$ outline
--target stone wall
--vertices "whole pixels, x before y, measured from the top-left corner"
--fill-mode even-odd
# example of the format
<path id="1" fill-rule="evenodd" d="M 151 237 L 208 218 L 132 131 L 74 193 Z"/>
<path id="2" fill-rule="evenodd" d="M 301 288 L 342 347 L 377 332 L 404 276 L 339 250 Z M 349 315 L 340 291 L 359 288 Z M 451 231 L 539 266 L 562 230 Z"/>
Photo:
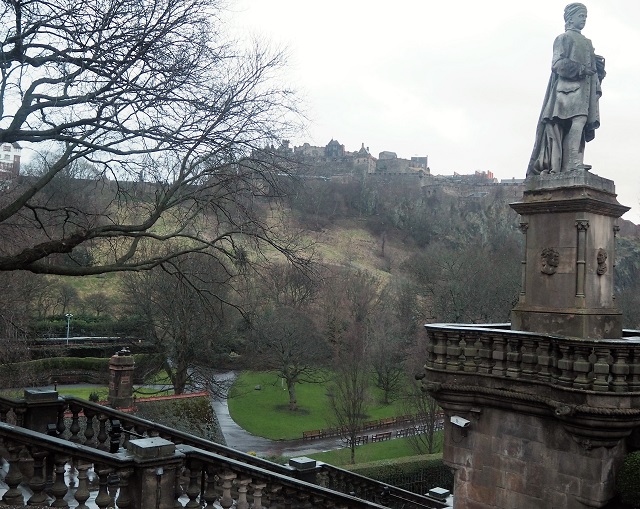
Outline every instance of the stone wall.
<path id="1" fill-rule="evenodd" d="M 587 450 L 574 441 L 557 420 L 486 407 L 477 418 L 469 417 L 471 423 L 468 431 L 452 425 L 447 418 L 444 457 L 447 464 L 455 469 L 455 509 L 480 509 L 507 508 L 546 509 L 553 507 L 576 509 L 604 506 L 612 494 L 615 481 L 613 474 L 625 452 L 624 440 L 612 448 L 600 447 Z"/>

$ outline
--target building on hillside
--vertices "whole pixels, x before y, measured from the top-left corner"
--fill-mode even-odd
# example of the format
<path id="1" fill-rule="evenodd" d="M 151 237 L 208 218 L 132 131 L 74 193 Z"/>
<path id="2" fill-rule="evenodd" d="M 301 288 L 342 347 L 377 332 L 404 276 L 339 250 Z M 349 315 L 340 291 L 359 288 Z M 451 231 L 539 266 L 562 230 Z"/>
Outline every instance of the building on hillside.
<path id="1" fill-rule="evenodd" d="M 425 174 L 429 174 L 430 172 L 428 165 L 428 156 L 413 156 L 410 161 L 411 169 L 424 170 Z"/>
<path id="2" fill-rule="evenodd" d="M 325 158 L 334 160 L 337 159 L 342 159 L 345 155 L 345 146 L 337 141 L 338 140 L 331 139 L 329 143 L 325 146 Z"/>
<path id="3" fill-rule="evenodd" d="M 18 143 L 3 143 L 1 152 L 0 153 L 0 179 L 5 180 L 13 178 L 20 174 L 20 168 L 21 148 Z"/>
<path id="4" fill-rule="evenodd" d="M 376 173 L 411 174 L 419 173 L 423 174 L 429 174 L 430 172 L 427 165 L 428 156 L 415 156 L 410 159 L 398 158 L 396 152 L 384 151 L 379 153 L 379 158 L 376 165 Z"/>
<path id="5" fill-rule="evenodd" d="M 324 157 L 326 147 L 312 146 L 306 142 L 301 146 L 294 147 L 294 154 L 303 158 L 320 158 Z"/>
<path id="6" fill-rule="evenodd" d="M 363 174 L 370 174 L 375 172 L 376 168 L 376 159 L 371 154 L 368 147 L 365 148 L 364 142 L 361 147 L 358 151 L 353 153 L 353 161 L 354 169 L 359 170 Z"/>
<path id="7" fill-rule="evenodd" d="M 453 182 L 468 183 L 498 183 L 498 179 L 496 179 L 491 171 L 476 171 L 472 174 L 461 174 L 457 172 L 454 172 L 453 175 L 445 175 L 439 176 L 439 178 L 448 180 Z"/>

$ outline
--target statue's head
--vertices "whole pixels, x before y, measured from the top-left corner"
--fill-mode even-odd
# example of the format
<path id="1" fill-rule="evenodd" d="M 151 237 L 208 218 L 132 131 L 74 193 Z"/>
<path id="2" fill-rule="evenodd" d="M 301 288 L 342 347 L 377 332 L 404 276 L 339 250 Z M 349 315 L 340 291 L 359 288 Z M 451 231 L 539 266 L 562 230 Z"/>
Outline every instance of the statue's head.
<path id="1" fill-rule="evenodd" d="M 571 3 L 565 7 L 564 11 L 565 29 L 572 28 L 580 30 L 585 26 L 587 15 L 587 9 L 585 5 L 581 3 Z"/>

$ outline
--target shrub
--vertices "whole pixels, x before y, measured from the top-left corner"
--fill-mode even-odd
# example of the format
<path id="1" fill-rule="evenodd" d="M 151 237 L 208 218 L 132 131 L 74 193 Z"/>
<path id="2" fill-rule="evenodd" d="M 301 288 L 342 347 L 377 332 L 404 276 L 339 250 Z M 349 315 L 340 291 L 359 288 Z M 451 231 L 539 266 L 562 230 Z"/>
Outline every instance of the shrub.
<path id="1" fill-rule="evenodd" d="M 450 468 L 444 465 L 441 454 L 431 455 L 414 456 L 408 458 L 382 461 L 347 467 L 350 471 L 379 481 L 384 483 L 393 485 L 415 493 L 425 493 L 433 487 L 441 487 L 446 489 L 453 490 L 453 475 Z"/>
<path id="2" fill-rule="evenodd" d="M 616 489 L 622 502 L 634 508 L 640 508 L 640 450 L 627 455 L 624 460 L 623 464 L 618 473 L 616 484 Z"/>

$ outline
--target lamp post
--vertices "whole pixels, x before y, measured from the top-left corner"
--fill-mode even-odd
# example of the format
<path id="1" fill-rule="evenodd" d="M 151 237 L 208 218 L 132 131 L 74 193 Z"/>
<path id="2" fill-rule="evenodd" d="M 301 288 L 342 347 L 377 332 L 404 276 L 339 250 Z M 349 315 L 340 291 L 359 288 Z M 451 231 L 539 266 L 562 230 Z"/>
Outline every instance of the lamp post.
<path id="1" fill-rule="evenodd" d="M 67 319 L 66 339 L 66 344 L 68 347 L 69 342 L 70 328 L 70 321 L 73 316 L 70 312 L 65 315 Z"/>

